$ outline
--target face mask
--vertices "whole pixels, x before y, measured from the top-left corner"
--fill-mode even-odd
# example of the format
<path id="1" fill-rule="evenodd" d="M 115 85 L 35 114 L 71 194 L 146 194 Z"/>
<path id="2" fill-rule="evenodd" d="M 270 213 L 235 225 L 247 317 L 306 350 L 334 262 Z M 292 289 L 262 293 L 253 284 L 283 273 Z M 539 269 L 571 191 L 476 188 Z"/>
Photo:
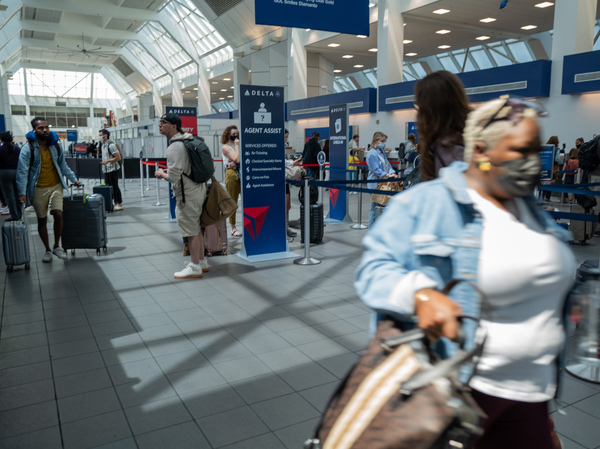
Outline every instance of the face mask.
<path id="1" fill-rule="evenodd" d="M 383 150 L 385 147 L 385 143 L 381 142 L 378 144 L 378 148 Z"/>
<path id="2" fill-rule="evenodd" d="M 522 197 L 531 194 L 534 190 L 539 181 L 541 169 L 541 162 L 538 155 L 531 155 L 531 156 L 515 159 L 508 160 L 500 163 L 496 163 L 492 162 L 492 165 L 498 166 L 504 168 L 505 174 L 498 177 L 497 181 L 505 192 L 513 197 Z"/>

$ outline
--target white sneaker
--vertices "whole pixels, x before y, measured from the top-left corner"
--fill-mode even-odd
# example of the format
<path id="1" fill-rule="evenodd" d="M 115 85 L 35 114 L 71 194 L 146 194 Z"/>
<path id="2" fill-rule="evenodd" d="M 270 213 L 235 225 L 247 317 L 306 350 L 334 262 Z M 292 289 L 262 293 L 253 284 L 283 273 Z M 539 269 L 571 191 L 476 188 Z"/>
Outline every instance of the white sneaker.
<path id="1" fill-rule="evenodd" d="M 42 259 L 42 260 L 44 263 L 48 263 L 52 262 L 52 252 L 50 251 L 46 251 Z"/>
<path id="2" fill-rule="evenodd" d="M 208 272 L 209 270 L 209 268 L 208 263 L 206 259 L 202 259 L 199 264 L 202 270 L 202 272 Z"/>
<path id="3" fill-rule="evenodd" d="M 124 209 L 122 205 L 118 205 L 118 204 L 114 206 L 113 211 L 122 211 Z"/>
<path id="4" fill-rule="evenodd" d="M 10 215 L 10 212 L 8 207 L 6 206 L 0 208 L 0 214 L 3 215 Z"/>
<path id="5" fill-rule="evenodd" d="M 32 205 L 25 208 L 26 213 L 27 212 L 34 212 L 35 210 L 33 206 Z"/>
<path id="6" fill-rule="evenodd" d="M 174 278 L 178 279 L 195 278 L 201 278 L 203 275 L 201 266 L 190 263 L 183 269 L 184 270 L 174 273 Z"/>
<path id="7" fill-rule="evenodd" d="M 52 250 L 52 253 L 60 259 L 65 260 L 67 259 L 67 255 L 64 249 L 60 247 L 57 247 Z"/>

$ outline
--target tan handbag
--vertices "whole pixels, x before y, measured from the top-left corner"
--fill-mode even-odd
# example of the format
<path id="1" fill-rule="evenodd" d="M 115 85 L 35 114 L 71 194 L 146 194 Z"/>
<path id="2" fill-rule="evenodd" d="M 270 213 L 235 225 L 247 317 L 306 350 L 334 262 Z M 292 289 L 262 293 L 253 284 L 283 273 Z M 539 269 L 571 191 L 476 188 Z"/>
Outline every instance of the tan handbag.
<path id="1" fill-rule="evenodd" d="M 209 226 L 227 218 L 235 213 L 238 207 L 237 202 L 233 200 L 223 186 L 222 186 L 213 175 L 211 185 L 206 198 L 200 218 L 200 223 L 202 227 Z"/>
<path id="2" fill-rule="evenodd" d="M 388 318 L 379 322 L 376 335 L 367 350 L 340 385 L 330 401 L 313 438 L 305 441 L 304 449 L 439 449 L 468 447 L 471 441 L 483 432 L 482 426 L 486 416 L 472 398 L 466 386 L 458 382 L 458 370 L 481 353 L 484 344 L 480 342 L 471 352 L 460 349 L 453 358 L 441 361 L 424 349 L 423 342 L 424 333 L 420 328 L 404 332 L 400 330 L 398 322 Z M 445 294 L 460 281 L 451 281 L 444 290 Z"/>
<path id="3" fill-rule="evenodd" d="M 399 182 L 388 182 L 386 183 L 379 183 L 377 190 L 389 192 L 400 192 L 400 186 Z M 379 204 L 385 206 L 388 202 L 391 199 L 392 195 L 380 194 L 371 194 L 371 201 Z"/>

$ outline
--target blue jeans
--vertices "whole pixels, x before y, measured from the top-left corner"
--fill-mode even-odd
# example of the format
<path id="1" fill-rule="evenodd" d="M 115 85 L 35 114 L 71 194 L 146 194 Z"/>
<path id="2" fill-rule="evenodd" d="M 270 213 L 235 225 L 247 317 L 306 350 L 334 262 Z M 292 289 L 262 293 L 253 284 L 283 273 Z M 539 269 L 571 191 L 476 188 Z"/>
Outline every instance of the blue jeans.
<path id="1" fill-rule="evenodd" d="M 368 227 L 370 230 L 375 220 L 375 210 L 377 205 L 378 207 L 378 203 L 374 202 L 371 201 L 369 213 L 368 222 Z"/>

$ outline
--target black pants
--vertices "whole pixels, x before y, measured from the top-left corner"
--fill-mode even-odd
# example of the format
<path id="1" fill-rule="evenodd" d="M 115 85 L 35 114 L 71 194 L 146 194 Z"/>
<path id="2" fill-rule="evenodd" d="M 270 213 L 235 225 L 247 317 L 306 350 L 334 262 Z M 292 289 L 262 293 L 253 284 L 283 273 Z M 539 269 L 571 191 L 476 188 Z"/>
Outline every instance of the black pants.
<path id="1" fill-rule="evenodd" d="M 113 195 L 115 204 L 122 204 L 122 195 L 120 189 L 118 185 L 120 170 L 121 169 L 105 173 L 105 184 L 113 187 Z"/>

